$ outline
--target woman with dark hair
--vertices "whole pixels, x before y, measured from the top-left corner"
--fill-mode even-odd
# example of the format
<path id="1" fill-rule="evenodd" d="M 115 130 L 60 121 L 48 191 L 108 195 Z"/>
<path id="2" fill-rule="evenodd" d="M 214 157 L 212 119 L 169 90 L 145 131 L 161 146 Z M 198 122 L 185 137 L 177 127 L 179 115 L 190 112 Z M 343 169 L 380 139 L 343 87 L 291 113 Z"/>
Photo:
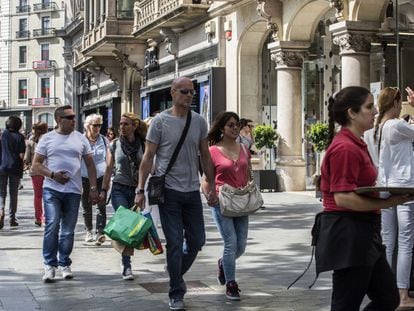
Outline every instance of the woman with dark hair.
<path id="1" fill-rule="evenodd" d="M 130 208 L 134 206 L 135 195 L 135 189 L 138 183 L 138 170 L 144 151 L 144 146 L 147 129 L 146 123 L 142 121 L 133 113 L 125 113 L 121 116 L 120 123 L 120 138 L 112 141 L 110 145 L 110 152 L 107 156 L 107 165 L 104 176 L 102 185 L 102 189 L 100 193 L 100 201 L 106 200 L 107 191 L 109 188 L 112 172 L 114 171 L 111 194 L 111 202 L 115 211 L 121 206 L 126 208 Z M 124 280 L 133 280 L 134 278 L 131 267 L 131 260 L 130 256 L 122 256 L 122 276 Z"/>
<path id="2" fill-rule="evenodd" d="M 42 201 L 43 197 L 43 187 L 44 175 L 34 175 L 31 168 L 32 162 L 35 154 L 35 150 L 40 138 L 44 134 L 48 132 L 48 127 L 47 123 L 43 122 L 38 122 L 33 125 L 33 134 L 27 143 L 24 159 L 25 164 L 29 167 L 29 173 L 31 177 L 34 193 L 35 224 L 40 227 L 44 221 L 43 210 L 43 205 Z"/>
<path id="3" fill-rule="evenodd" d="M 1 153 L 0 176 L 0 229 L 4 227 L 5 208 L 5 204 L 7 193 L 7 186 L 9 182 L 9 192 L 10 196 L 9 209 L 9 214 L 10 226 L 14 227 L 19 225 L 16 219 L 17 204 L 18 198 L 18 191 L 20 180 L 23 176 L 23 159 L 25 152 L 25 140 L 23 135 L 19 131 L 22 126 L 22 122 L 20 118 L 16 116 L 10 116 L 6 122 L 6 128 L 3 133 L 1 139 Z"/>
<path id="4" fill-rule="evenodd" d="M 399 118 L 402 107 L 402 95 L 399 89 L 394 87 L 386 87 L 381 92 L 378 98 L 378 104 L 379 114 L 374 129 L 366 132 L 364 137 L 375 163 L 378 167 L 377 185 L 395 187 L 414 187 L 414 158 L 412 144 L 414 137 L 414 127 L 405 120 Z M 414 309 L 414 299 L 410 298 L 408 292 L 410 284 L 410 275 L 412 260 L 412 253 L 414 242 L 414 204 L 407 203 L 382 211 L 381 217 L 382 223 L 382 236 L 386 250 L 386 257 L 389 264 L 393 268 L 394 253 L 398 243 L 398 251 L 396 259 L 396 274 L 400 297 L 400 304 L 399 309 L 406 308 Z M 414 106 L 414 95 L 412 90 L 407 88 L 409 105 Z"/>
<path id="5" fill-rule="evenodd" d="M 358 311 L 366 294 L 372 300 L 363 310 L 393 311 L 399 306 L 399 296 L 394 275 L 386 259 L 380 233 L 380 209 L 386 208 L 404 203 L 410 199 L 408 196 L 398 195 L 383 199 L 359 195 L 354 190 L 359 187 L 375 185 L 377 174 L 376 168 L 361 137 L 365 131 L 373 127 L 376 113 L 372 96 L 368 90 L 362 87 L 346 87 L 329 99 L 329 125 L 330 143 L 323 161 L 321 169 L 321 190 L 323 194 L 323 203 L 324 211 L 317 215 L 313 232 L 316 236 L 316 273 L 333 270 L 333 288 L 331 306 L 332 311 Z M 335 122 L 342 127 L 335 136 Z"/>
<path id="6" fill-rule="evenodd" d="M 108 140 L 110 144 L 116 137 L 117 137 L 115 129 L 113 127 L 109 127 L 107 130 L 106 137 Z"/>
<path id="7" fill-rule="evenodd" d="M 213 164 L 215 168 L 215 181 L 217 194 L 218 194 L 220 185 L 227 184 L 236 188 L 245 187 L 249 180 L 250 154 L 249 149 L 245 146 L 237 141 L 240 131 L 240 123 L 239 116 L 233 112 L 221 112 L 216 117 L 208 134 L 208 139 L 210 147 L 210 153 Z M 231 300 L 240 300 L 240 291 L 236 279 L 236 260 L 244 253 L 247 243 L 249 216 L 233 217 L 222 216 L 219 206 L 212 206 L 212 214 L 224 242 L 224 248 L 222 257 L 218 261 L 218 272 L 217 279 L 220 285 L 226 285 L 226 297 Z"/>

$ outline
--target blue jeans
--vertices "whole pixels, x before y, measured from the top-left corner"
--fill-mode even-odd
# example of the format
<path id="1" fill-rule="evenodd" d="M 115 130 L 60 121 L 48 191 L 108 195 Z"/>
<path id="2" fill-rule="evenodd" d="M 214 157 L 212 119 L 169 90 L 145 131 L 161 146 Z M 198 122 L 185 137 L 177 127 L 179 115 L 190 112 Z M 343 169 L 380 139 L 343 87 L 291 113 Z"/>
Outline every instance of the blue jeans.
<path id="1" fill-rule="evenodd" d="M 43 244 L 43 250 L 44 264 L 52 266 L 70 266 L 72 262 L 69 256 L 72 252 L 74 241 L 74 231 L 76 226 L 81 196 L 81 194 L 60 192 L 49 188 L 43 188 L 43 195 L 45 222 L 45 226 Z M 59 251 L 59 260 L 56 258 Z"/>
<path id="2" fill-rule="evenodd" d="M 6 201 L 7 193 L 7 186 L 9 182 L 9 193 L 10 197 L 9 204 L 9 217 L 10 221 L 15 220 L 16 216 L 18 196 L 18 190 L 20 182 L 20 176 L 16 175 L 11 175 L 3 172 L 0 176 L 0 209 L 4 210 Z"/>
<path id="3" fill-rule="evenodd" d="M 124 185 L 117 183 L 113 183 L 111 193 L 111 199 L 112 205 L 115 211 L 122 205 L 122 206 L 126 208 L 130 208 L 134 206 L 135 192 L 135 186 L 130 186 Z M 130 256 L 122 256 L 122 264 L 124 268 L 131 268 L 131 260 Z"/>
<path id="4" fill-rule="evenodd" d="M 390 266 L 393 267 L 393 256 L 397 244 L 398 246 L 398 250 L 396 268 L 397 286 L 401 289 L 408 289 L 410 284 L 410 275 L 412 260 L 412 253 L 414 241 L 414 212 L 412 204 L 408 205 L 401 205 L 388 209 L 384 209 L 381 211 L 382 225 L 382 234 L 383 242 L 386 247 L 386 257 Z"/>
<path id="5" fill-rule="evenodd" d="M 199 191 L 189 192 L 180 192 L 170 189 L 165 189 L 165 203 L 159 205 L 160 217 L 162 226 L 167 243 L 166 247 L 167 267 L 170 278 L 169 298 L 183 298 L 186 291 L 186 288 L 183 276 L 192 265 L 198 253 L 205 243 L 205 230 L 204 225 L 203 210 Z M 185 252 L 183 251 L 184 239 L 185 237 Z"/>
<path id="6" fill-rule="evenodd" d="M 224 248 L 222 260 L 226 282 L 235 281 L 236 259 L 240 257 L 245 251 L 247 242 L 249 217 L 248 216 L 238 217 L 227 217 L 222 215 L 220 211 L 220 207 L 212 207 L 212 214 L 218 229 L 224 241 Z"/>

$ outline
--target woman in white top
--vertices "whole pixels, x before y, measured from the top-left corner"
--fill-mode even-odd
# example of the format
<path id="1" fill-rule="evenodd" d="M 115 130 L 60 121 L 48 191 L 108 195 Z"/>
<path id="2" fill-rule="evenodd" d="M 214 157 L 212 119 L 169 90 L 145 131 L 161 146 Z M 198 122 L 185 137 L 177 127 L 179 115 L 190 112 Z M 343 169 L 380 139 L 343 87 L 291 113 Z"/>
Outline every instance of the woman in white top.
<path id="1" fill-rule="evenodd" d="M 399 88 L 387 87 L 379 94 L 378 103 L 379 114 L 373 132 L 366 133 L 365 139 L 372 157 L 378 168 L 377 186 L 402 187 L 414 187 L 414 159 L 412 143 L 414 136 L 414 126 L 399 118 L 402 106 L 402 96 Z M 410 203 L 382 210 L 382 232 L 383 242 L 386 247 L 386 257 L 391 267 L 397 239 L 398 239 L 397 274 L 397 284 L 400 295 L 400 308 L 414 307 L 414 299 L 410 298 L 408 294 L 414 237 L 414 205 Z M 409 105 L 414 106 L 414 92 L 407 87 Z"/>
<path id="2" fill-rule="evenodd" d="M 96 169 L 97 177 L 97 183 L 98 191 L 101 192 L 102 186 L 103 178 L 107 164 L 107 155 L 109 152 L 109 143 L 106 137 L 101 134 L 100 133 L 103 121 L 102 116 L 98 114 L 92 114 L 87 116 L 84 122 L 85 136 L 87 138 L 93 152 L 93 157 Z M 95 242 L 95 245 L 99 246 L 105 242 L 105 236 L 103 230 L 106 224 L 106 202 L 98 202 L 96 209 L 96 240 L 92 232 L 93 226 L 93 219 L 92 204 L 89 199 L 90 186 L 86 166 L 83 159 L 81 169 L 83 191 L 82 194 L 82 199 L 83 215 L 86 233 L 85 242 Z"/>

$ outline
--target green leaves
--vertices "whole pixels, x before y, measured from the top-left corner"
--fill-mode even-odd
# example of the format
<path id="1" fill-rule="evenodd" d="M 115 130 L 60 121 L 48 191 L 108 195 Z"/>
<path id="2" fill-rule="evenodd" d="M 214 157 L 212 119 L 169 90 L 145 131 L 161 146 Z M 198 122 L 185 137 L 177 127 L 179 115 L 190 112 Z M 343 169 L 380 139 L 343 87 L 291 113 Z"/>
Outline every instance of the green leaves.
<path id="1" fill-rule="evenodd" d="M 253 133 L 255 140 L 255 146 L 259 149 L 263 148 L 264 147 L 270 149 L 275 145 L 275 141 L 279 138 L 279 135 L 276 130 L 274 130 L 272 126 L 268 125 L 258 125 L 253 129 Z"/>
<path id="2" fill-rule="evenodd" d="M 308 139 L 313 145 L 316 152 L 321 152 L 325 150 L 328 146 L 329 134 L 329 129 L 327 124 L 319 122 L 316 123 L 311 125 L 306 133 L 306 135 Z"/>

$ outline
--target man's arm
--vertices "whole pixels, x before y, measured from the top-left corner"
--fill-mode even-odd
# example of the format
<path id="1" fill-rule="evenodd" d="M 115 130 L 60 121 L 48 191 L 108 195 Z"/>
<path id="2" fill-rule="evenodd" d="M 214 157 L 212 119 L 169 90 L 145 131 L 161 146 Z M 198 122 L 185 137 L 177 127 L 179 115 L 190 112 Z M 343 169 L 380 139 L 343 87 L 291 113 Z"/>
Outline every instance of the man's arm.
<path id="1" fill-rule="evenodd" d="M 215 190 L 215 170 L 211 158 L 208 146 L 208 142 L 206 138 L 200 141 L 199 149 L 200 151 L 201 164 L 205 175 L 205 182 L 203 182 L 203 191 L 207 199 L 209 205 L 217 205 L 218 199 Z"/>
<path id="2" fill-rule="evenodd" d="M 145 197 L 143 191 L 145 185 L 146 179 L 147 181 L 148 176 L 152 170 L 153 162 L 154 157 L 158 148 L 158 145 L 148 141 L 146 141 L 145 146 L 145 151 L 139 168 L 138 177 L 138 185 L 136 189 L 135 203 L 141 210 L 145 208 Z"/>
<path id="3" fill-rule="evenodd" d="M 88 154 L 84 156 L 83 157 L 87 170 L 90 187 L 89 198 L 94 205 L 97 201 L 99 193 L 98 193 L 96 177 L 96 169 L 92 154 Z"/>
<path id="4" fill-rule="evenodd" d="M 53 171 L 49 170 L 43 163 L 44 163 L 45 156 L 42 155 L 38 153 L 35 153 L 33 160 L 32 167 L 32 171 L 34 175 L 40 175 L 51 178 L 52 179 L 61 184 L 65 184 L 69 181 L 69 177 L 67 176 L 65 171 L 61 170 Z"/>

